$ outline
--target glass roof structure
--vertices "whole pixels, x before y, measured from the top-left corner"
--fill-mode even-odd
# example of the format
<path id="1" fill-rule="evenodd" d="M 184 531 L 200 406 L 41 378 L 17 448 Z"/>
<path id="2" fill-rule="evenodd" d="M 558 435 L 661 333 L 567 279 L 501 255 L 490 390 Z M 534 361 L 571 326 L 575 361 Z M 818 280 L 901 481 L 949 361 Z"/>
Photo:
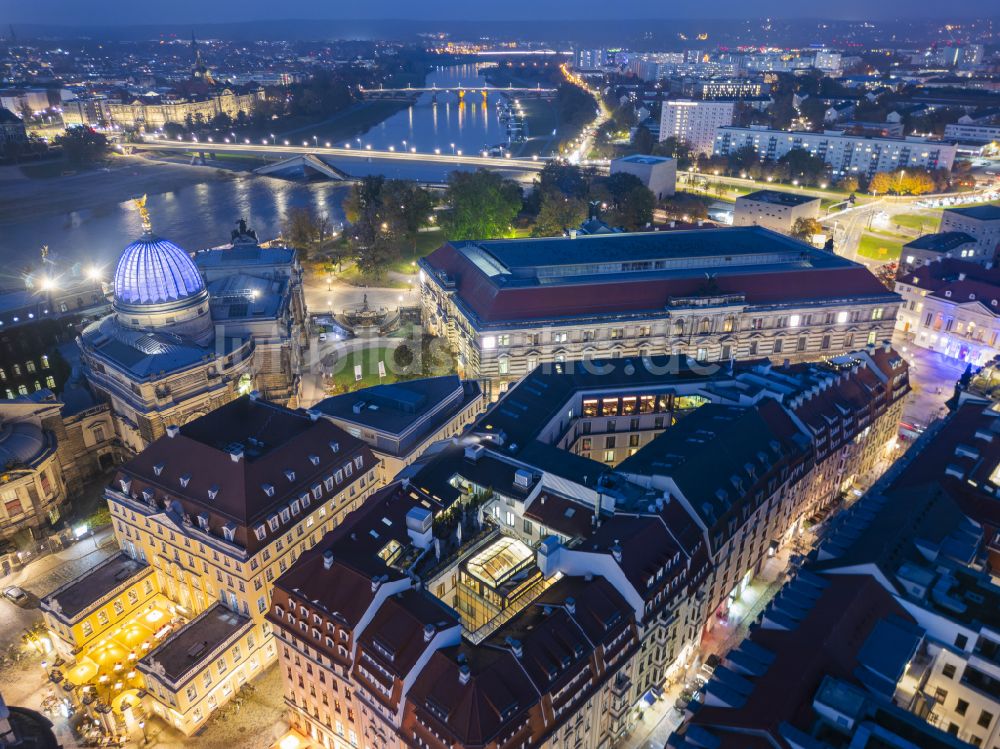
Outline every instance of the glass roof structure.
<path id="1" fill-rule="evenodd" d="M 513 575 L 534 561 L 534 554 L 528 546 L 519 540 L 511 537 L 503 537 L 476 554 L 467 562 L 466 567 L 469 573 L 481 581 L 492 587 L 496 588 Z"/>

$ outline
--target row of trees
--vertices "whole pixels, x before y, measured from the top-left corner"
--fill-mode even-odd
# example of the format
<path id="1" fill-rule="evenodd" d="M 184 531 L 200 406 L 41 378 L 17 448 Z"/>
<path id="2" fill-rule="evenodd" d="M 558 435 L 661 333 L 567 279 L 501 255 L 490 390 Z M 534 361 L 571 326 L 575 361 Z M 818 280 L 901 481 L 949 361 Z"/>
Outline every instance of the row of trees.
<path id="1" fill-rule="evenodd" d="M 520 184 L 488 170 L 451 172 L 441 207 L 436 205 L 432 194 L 412 181 L 387 179 L 381 176 L 368 176 L 353 186 L 343 205 L 349 225 L 341 241 L 329 243 L 332 233 L 329 220 L 306 208 L 291 208 L 286 215 L 284 234 L 286 240 L 307 253 L 321 247 L 335 263 L 352 257 L 361 273 L 376 278 L 411 251 L 416 251 L 419 232 L 440 220 L 440 241 L 514 237 L 517 227 L 531 227 L 532 236 L 558 236 L 580 225 L 590 214 L 599 213 L 610 225 L 636 231 L 650 224 L 656 198 L 634 175 L 618 174 L 605 177 L 577 166 L 551 162 L 540 172 L 531 195 L 525 197 Z"/>
<path id="2" fill-rule="evenodd" d="M 535 180 L 535 189 L 525 205 L 527 213 L 535 217 L 532 236 L 557 236 L 577 226 L 590 215 L 599 214 L 607 224 L 632 231 L 642 229 L 652 221 L 652 213 L 656 203 L 654 194 L 634 175 L 618 173 L 605 177 L 598 176 L 594 171 L 569 164 L 549 162 Z"/>

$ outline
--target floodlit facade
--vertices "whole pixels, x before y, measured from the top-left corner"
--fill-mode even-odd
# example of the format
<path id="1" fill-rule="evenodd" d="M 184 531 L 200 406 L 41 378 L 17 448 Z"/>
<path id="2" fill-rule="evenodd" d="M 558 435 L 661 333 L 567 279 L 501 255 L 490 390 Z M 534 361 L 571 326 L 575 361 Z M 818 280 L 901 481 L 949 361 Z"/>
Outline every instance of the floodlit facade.
<path id="1" fill-rule="evenodd" d="M 301 268 L 292 249 L 259 247 L 254 234 L 243 225 L 235 232 L 232 247 L 199 252 L 194 258 L 173 243 L 155 236 L 147 221 L 144 235 L 124 249 L 115 268 L 112 313 L 87 327 L 79 337 L 87 381 L 98 397 L 110 403 L 119 435 L 127 449 L 137 453 L 164 434 L 168 425 L 181 425 L 251 391 L 292 407 L 297 403 L 305 311 L 301 286 Z"/>
<path id="2" fill-rule="evenodd" d="M 276 655 L 273 638 L 262 618 L 269 608 L 272 581 L 382 484 L 381 465 L 366 445 L 318 415 L 294 411 L 246 395 L 160 438 L 121 468 L 106 495 L 121 553 L 43 598 L 42 610 L 58 654 L 69 662 L 66 672 L 83 693 L 109 705 L 125 689 L 144 689 L 148 694 L 141 705 L 190 736 L 247 681 L 255 677 Z"/>
<path id="3" fill-rule="evenodd" d="M 494 401 L 510 384 L 540 365 L 603 358 L 673 354 L 710 362 L 768 357 L 777 362 L 806 360 L 835 355 L 891 337 L 899 300 L 864 267 L 757 226 L 741 228 L 449 243 L 419 261 L 423 326 L 431 333 L 444 337 L 455 352 L 461 376 L 482 381 L 485 397 Z"/>
<path id="4" fill-rule="evenodd" d="M 460 438 L 434 447 L 307 553 L 277 582 L 268 620 L 276 633 L 292 729 L 321 747 L 461 747 L 547 745 L 598 747 L 613 745 L 632 729 L 640 705 L 686 664 L 704 635 L 774 548 L 795 535 L 800 520 L 885 457 L 908 389 L 906 363 L 888 347 L 873 347 L 826 363 L 775 368 L 759 362 L 706 373 L 692 363 L 667 373 L 665 358 L 605 360 L 598 372 L 543 367 L 528 375 Z M 596 401 L 620 422 L 655 413 L 660 398 L 665 404 L 658 432 L 615 468 L 570 449 L 597 423 L 585 404 Z M 682 396 L 689 409 L 675 412 L 669 404 Z"/>
<path id="5" fill-rule="evenodd" d="M 897 318 L 897 328 L 918 346 L 939 352 L 951 358 L 977 365 L 984 364 L 994 358 L 1000 349 L 1000 269 L 988 269 L 974 262 L 945 258 L 913 269 L 896 279 L 896 290 L 904 299 Z"/>

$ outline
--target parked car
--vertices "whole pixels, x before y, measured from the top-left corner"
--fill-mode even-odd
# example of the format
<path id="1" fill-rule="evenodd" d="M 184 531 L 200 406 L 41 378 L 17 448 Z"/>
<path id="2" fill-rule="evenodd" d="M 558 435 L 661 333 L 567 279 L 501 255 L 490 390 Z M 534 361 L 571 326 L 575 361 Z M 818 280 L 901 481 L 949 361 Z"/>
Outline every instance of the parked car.
<path id="1" fill-rule="evenodd" d="M 29 596 L 23 589 L 17 586 L 11 586 L 3 590 L 3 595 L 9 600 L 17 605 L 22 607 L 26 606 L 29 601 Z"/>

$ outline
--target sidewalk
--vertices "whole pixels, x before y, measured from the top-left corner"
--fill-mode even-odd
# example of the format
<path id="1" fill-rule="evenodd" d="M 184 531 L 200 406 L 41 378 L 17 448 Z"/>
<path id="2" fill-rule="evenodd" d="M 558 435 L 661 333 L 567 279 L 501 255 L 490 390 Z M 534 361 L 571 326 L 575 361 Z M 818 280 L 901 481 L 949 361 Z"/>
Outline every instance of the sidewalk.
<path id="1" fill-rule="evenodd" d="M 98 555 L 94 560 L 95 564 L 107 557 L 111 544 L 117 545 L 114 541 L 113 527 L 109 525 L 81 539 L 65 549 L 36 558 L 23 567 L 0 578 L 0 588 L 14 585 L 22 586 L 67 563 Z"/>

